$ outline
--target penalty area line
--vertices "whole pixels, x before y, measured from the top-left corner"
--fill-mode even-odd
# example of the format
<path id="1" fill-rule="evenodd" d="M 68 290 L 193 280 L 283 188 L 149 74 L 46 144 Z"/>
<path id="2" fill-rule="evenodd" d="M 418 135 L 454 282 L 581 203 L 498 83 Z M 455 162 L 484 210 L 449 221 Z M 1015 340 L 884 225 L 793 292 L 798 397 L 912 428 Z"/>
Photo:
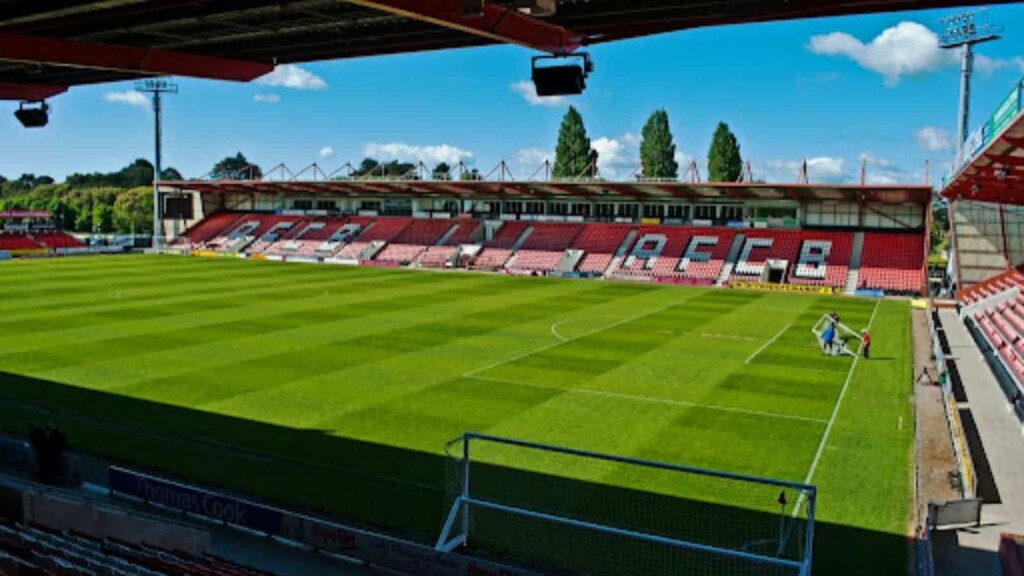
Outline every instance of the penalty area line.
<path id="1" fill-rule="evenodd" d="M 772 412 L 768 412 L 725 406 L 698 403 L 694 402 L 639 395 L 577 387 L 566 387 L 526 382 L 517 380 L 494 378 L 472 375 L 468 375 L 463 378 L 493 383 L 577 393 L 641 402 L 671 405 L 683 407 L 735 413 L 768 418 L 784 419 L 823 424 L 827 423 L 824 419 Z"/>
<path id="2" fill-rule="evenodd" d="M 787 331 L 792 327 L 793 323 L 790 323 L 783 328 L 774 336 L 747 358 L 744 364 L 748 365 L 762 352 L 775 342 Z"/>
<path id="3" fill-rule="evenodd" d="M 836 420 L 838 414 L 843 403 L 855 370 L 861 357 L 859 353 L 854 359 L 849 370 L 844 383 L 822 436 L 815 455 L 803 484 L 810 484 L 813 479 L 826 445 L 828 441 Z M 792 518 L 797 516 L 805 498 L 805 494 L 801 492 L 793 509 Z M 867 329 L 870 331 L 880 305 L 880 300 L 876 304 L 867 324 Z"/>

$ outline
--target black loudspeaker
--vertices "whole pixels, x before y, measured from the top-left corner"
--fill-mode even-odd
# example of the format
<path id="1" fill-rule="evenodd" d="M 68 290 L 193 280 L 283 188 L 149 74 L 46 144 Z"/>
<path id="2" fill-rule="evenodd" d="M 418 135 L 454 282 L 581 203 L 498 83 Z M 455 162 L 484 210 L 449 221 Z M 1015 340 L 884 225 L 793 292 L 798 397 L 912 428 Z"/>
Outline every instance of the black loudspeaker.
<path id="1" fill-rule="evenodd" d="M 544 97 L 549 96 L 576 95 L 581 94 L 586 87 L 586 80 L 583 67 L 578 65 L 558 65 L 560 66 L 533 67 L 532 77 L 538 96 Z"/>
<path id="2" fill-rule="evenodd" d="M 31 108 L 25 108 L 23 103 L 14 114 L 21 124 L 26 128 L 40 128 L 48 125 L 48 106 L 43 102 L 39 107 Z"/>

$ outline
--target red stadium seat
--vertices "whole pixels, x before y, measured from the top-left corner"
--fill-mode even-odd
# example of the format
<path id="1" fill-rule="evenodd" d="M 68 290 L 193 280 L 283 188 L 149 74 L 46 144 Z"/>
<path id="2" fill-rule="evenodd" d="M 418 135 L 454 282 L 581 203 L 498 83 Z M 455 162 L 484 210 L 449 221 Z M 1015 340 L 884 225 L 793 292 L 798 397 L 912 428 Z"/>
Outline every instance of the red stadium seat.
<path id="1" fill-rule="evenodd" d="M 457 246 L 463 244 L 471 244 L 479 239 L 478 234 L 483 225 L 480 221 L 465 219 L 460 220 L 456 220 L 456 229 L 444 240 L 444 245 L 449 246 Z"/>
<path id="2" fill-rule="evenodd" d="M 76 248 L 83 247 L 86 245 L 74 237 L 62 232 L 35 232 L 31 235 L 37 242 L 48 248 L 54 249 L 63 248 Z"/>
<path id="3" fill-rule="evenodd" d="M 26 234 L 18 233 L 0 233 L 0 250 L 6 251 L 23 250 L 38 250 L 44 247 Z"/>
<path id="4" fill-rule="evenodd" d="M 584 228 L 583 224 L 547 223 L 531 223 L 532 229 L 529 235 L 521 247 L 525 250 L 550 251 L 565 251 Z"/>
<path id="5" fill-rule="evenodd" d="M 415 219 L 399 234 L 394 238 L 393 242 L 400 244 L 427 246 L 435 245 L 453 226 L 453 221 L 446 219 Z"/>
<path id="6" fill-rule="evenodd" d="M 485 242 L 484 247 L 511 249 L 515 243 L 522 235 L 529 226 L 529 222 L 519 221 L 509 221 L 504 223 L 494 236 L 490 241 Z"/>
<path id="7" fill-rule="evenodd" d="M 924 284 L 924 238 L 920 233 L 906 234 L 865 232 L 858 287 L 901 292 L 919 292 Z"/>

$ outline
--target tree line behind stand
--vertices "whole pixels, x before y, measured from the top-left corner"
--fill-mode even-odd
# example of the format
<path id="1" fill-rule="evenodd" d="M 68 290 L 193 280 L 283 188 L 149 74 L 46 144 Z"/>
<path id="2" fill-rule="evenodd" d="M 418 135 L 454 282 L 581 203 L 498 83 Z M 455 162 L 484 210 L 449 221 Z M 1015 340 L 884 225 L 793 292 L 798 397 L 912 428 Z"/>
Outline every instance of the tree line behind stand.
<path id="1" fill-rule="evenodd" d="M 56 224 L 65 230 L 86 233 L 145 233 L 152 229 L 152 164 L 144 159 L 137 159 L 126 167 L 111 173 L 74 173 L 58 184 L 51 176 L 26 174 L 12 180 L 0 175 L 0 210 L 44 210 L 50 212 Z M 560 124 L 551 176 L 555 178 L 574 178 L 594 175 L 598 159 L 578 110 L 570 105 Z M 660 108 L 651 114 L 642 130 L 639 150 L 643 176 L 647 178 L 679 178 L 679 166 L 667 112 Z M 737 181 L 743 171 L 738 141 L 725 123 L 718 123 L 709 151 L 707 181 Z M 383 162 L 366 157 L 348 176 L 363 177 L 404 178 L 417 171 L 417 164 L 396 160 Z M 239 152 L 216 163 L 208 176 L 215 179 L 261 179 L 263 170 Z M 432 170 L 431 177 L 437 179 L 482 180 L 483 176 L 477 168 L 453 167 L 442 161 Z M 173 167 L 161 172 L 161 180 L 183 180 L 182 175 Z"/>
<path id="2" fill-rule="evenodd" d="M 148 233 L 152 228 L 152 189 L 153 167 L 147 160 L 139 159 L 118 171 L 109 173 L 72 174 L 59 184 L 51 177 L 43 175 L 25 174 L 16 179 L 7 179 L 0 175 L 0 210 L 37 210 L 50 212 L 55 224 L 65 230 L 77 232 L 124 233 Z M 175 168 L 166 168 L 160 176 L 165 180 L 182 180 L 181 174 Z"/>
<path id="3" fill-rule="evenodd" d="M 575 107 L 570 106 L 563 119 L 559 130 L 552 173 L 555 178 L 573 178 L 593 175 L 599 158 L 599 152 L 592 147 L 581 115 Z M 669 124 L 668 113 L 663 109 L 657 109 L 650 115 L 642 130 L 639 152 L 643 178 L 678 179 L 679 167 L 676 155 L 676 146 Z M 707 180 L 715 182 L 732 182 L 739 180 L 743 167 L 738 140 L 725 122 L 718 122 L 708 154 Z"/>

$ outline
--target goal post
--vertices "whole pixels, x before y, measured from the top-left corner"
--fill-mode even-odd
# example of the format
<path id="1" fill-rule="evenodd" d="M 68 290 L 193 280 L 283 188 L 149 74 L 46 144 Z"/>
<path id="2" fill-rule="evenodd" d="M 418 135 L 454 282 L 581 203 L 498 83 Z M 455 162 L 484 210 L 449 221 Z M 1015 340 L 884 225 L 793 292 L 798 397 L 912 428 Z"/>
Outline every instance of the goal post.
<path id="1" fill-rule="evenodd" d="M 449 504 L 436 548 L 447 553 L 460 549 L 519 562 L 547 573 L 574 572 L 591 574 L 640 575 L 696 574 L 701 575 L 811 576 L 816 488 L 810 485 L 580 450 L 469 432 L 449 443 Z"/>
<path id="2" fill-rule="evenodd" d="M 834 349 L 836 353 L 851 356 L 858 356 L 861 351 L 861 342 L 859 333 L 839 321 L 835 326 L 835 341 L 837 344 Z M 812 326 L 811 331 L 815 336 L 820 346 L 824 346 L 823 341 L 824 334 L 828 326 L 832 321 L 831 317 L 825 314 Z"/>

